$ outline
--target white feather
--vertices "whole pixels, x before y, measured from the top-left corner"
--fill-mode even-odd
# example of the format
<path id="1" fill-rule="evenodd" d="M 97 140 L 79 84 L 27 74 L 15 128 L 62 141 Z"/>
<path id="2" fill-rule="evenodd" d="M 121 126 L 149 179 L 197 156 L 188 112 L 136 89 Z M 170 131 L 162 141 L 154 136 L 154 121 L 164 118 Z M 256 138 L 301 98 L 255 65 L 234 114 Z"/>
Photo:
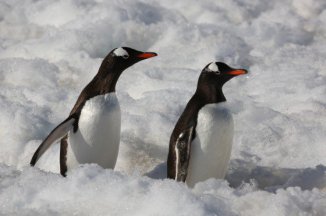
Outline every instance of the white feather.
<path id="1" fill-rule="evenodd" d="M 115 93 L 109 93 L 109 94 L 97 96 L 87 101 L 82 110 L 79 121 L 79 130 L 75 133 L 71 130 L 68 137 L 67 167 L 70 169 L 84 163 L 96 163 L 104 168 L 114 168 L 116 162 L 119 149 L 121 122 L 121 116 L 119 103 Z"/>
<path id="2" fill-rule="evenodd" d="M 208 69 L 214 72 L 217 72 L 218 70 L 218 68 L 215 62 L 211 63 L 208 67 Z"/>
<path id="3" fill-rule="evenodd" d="M 113 53 L 117 56 L 129 56 L 128 52 L 124 49 L 120 47 L 120 48 L 115 49 Z"/>
<path id="4" fill-rule="evenodd" d="M 210 104 L 203 107 L 198 114 L 198 120 L 196 128 L 196 137 L 192 142 L 188 173 L 186 181 L 188 186 L 193 187 L 197 182 L 205 180 L 209 178 L 224 178 L 226 173 L 230 157 L 232 147 L 233 135 L 233 118 L 225 103 L 220 103 L 216 104 Z"/>
<path id="5" fill-rule="evenodd" d="M 175 173 L 175 179 L 176 181 L 178 177 L 179 167 L 179 150 L 176 144 L 175 146 L 175 151 L 176 157 L 176 161 L 175 170 L 176 168 Z"/>

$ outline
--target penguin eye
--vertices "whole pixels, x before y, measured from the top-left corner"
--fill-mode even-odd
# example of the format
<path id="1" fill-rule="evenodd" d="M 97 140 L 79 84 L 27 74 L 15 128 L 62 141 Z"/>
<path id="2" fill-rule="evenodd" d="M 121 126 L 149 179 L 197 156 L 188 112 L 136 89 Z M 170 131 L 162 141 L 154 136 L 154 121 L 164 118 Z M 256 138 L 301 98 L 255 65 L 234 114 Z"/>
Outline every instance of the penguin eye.
<path id="1" fill-rule="evenodd" d="M 130 56 L 126 54 L 122 56 L 124 59 L 128 59 L 129 57 Z"/>
<path id="2" fill-rule="evenodd" d="M 222 74 L 220 72 L 220 71 L 213 71 L 218 75 Z"/>

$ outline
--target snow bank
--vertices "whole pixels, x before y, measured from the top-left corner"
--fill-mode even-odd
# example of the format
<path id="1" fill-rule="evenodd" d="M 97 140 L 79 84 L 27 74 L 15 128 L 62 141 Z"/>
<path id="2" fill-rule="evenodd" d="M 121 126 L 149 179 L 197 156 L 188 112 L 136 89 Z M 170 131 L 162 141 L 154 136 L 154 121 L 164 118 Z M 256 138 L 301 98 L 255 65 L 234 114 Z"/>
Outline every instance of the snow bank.
<path id="1" fill-rule="evenodd" d="M 0 214 L 5 215 L 199 215 L 300 215 L 312 213 L 316 215 L 326 215 L 326 209 L 325 194 L 317 189 L 309 191 L 302 191 L 299 187 L 277 190 L 275 194 L 257 190 L 255 184 L 244 184 L 236 189 L 230 188 L 225 180 L 215 180 L 211 179 L 196 185 L 194 189 L 190 190 L 182 183 L 176 183 L 171 180 L 157 180 L 133 175 L 129 176 L 110 170 L 105 170 L 95 165 L 86 165 L 70 172 L 68 177 L 64 178 L 57 174 L 48 173 L 31 168 L 27 168 L 22 171 L 18 171 L 11 167 L 0 165 L 1 184 L 1 194 L 0 199 L 1 207 Z"/>
<path id="2" fill-rule="evenodd" d="M 209 0 L 199 1 L 145 1 L 119 0 L 113 1 L 91 0 L 61 0 L 37 1 L 1 0 L 0 5 L 0 161 L 0 214 L 27 215 L 91 214 L 106 215 L 190 215 L 325 215 L 326 161 L 326 97 L 326 39 L 326 2 L 314 0 L 258 1 L 218 1 Z M 26 167 L 34 151 L 48 132 L 67 116 L 81 90 L 96 73 L 103 57 L 112 49 L 121 46 L 129 46 L 140 50 L 157 52 L 160 56 L 135 65 L 123 73 L 117 85 L 117 91 L 122 111 L 122 126 L 121 149 L 115 172 L 92 165 L 86 165 L 70 173 L 70 177 L 63 179 L 57 174 L 59 167 L 59 145 L 54 145 L 39 161 L 38 166 L 45 171 Z M 172 181 L 165 180 L 165 166 L 169 137 L 176 121 L 193 92 L 201 69 L 211 61 L 224 61 L 234 67 L 245 67 L 251 72 L 246 76 L 239 77 L 227 83 L 224 90 L 234 116 L 235 126 L 235 137 L 227 181 L 211 180 L 199 184 L 192 190 Z"/>

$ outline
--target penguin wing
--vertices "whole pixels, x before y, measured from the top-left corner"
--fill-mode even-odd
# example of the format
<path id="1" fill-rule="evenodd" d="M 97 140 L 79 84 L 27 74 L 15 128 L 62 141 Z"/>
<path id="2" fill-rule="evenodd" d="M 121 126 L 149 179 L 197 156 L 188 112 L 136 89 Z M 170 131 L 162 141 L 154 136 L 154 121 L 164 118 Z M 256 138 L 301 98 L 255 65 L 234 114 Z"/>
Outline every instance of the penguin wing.
<path id="1" fill-rule="evenodd" d="M 191 143 L 193 135 L 194 127 L 190 127 L 182 132 L 177 139 L 175 145 L 175 149 L 174 149 L 176 157 L 175 168 L 175 180 L 178 181 L 185 181 L 187 176 L 191 147 Z"/>
<path id="2" fill-rule="evenodd" d="M 72 117 L 68 117 L 66 120 L 61 123 L 54 129 L 51 132 L 41 144 L 36 151 L 33 156 L 30 163 L 31 166 L 34 166 L 38 160 L 43 154 L 50 146 L 52 144 L 59 139 L 66 135 L 73 126 L 74 123 L 76 119 Z"/>

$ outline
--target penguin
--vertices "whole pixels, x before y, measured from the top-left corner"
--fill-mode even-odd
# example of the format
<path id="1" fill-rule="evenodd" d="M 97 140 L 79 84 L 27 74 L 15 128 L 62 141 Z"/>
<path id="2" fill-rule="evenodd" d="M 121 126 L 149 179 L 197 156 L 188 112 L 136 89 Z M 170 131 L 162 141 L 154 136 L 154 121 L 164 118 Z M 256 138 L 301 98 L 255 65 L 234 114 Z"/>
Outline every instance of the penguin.
<path id="1" fill-rule="evenodd" d="M 225 83 L 234 77 L 243 74 L 247 74 L 247 70 L 243 69 L 235 69 L 222 62 L 211 62 L 202 71 L 199 77 L 196 90 L 177 122 L 170 138 L 168 158 L 167 161 L 167 177 L 179 181 L 185 182 L 189 187 L 193 187 L 197 182 L 203 181 L 209 178 L 224 178 L 226 173 L 231 152 L 233 136 L 233 119 L 231 114 L 226 105 L 226 99 L 223 93 L 222 88 Z"/>
<path id="2" fill-rule="evenodd" d="M 120 106 L 115 91 L 117 81 L 124 70 L 136 63 L 145 59 L 157 56 L 155 52 L 143 52 L 127 47 L 121 47 L 112 50 L 103 60 L 98 72 L 94 78 L 87 84 L 80 94 L 68 117 L 54 129 L 50 133 L 40 145 L 34 154 L 29 165 L 34 166 L 39 159 L 48 148 L 55 142 L 60 139 L 60 172 L 62 176 L 66 176 L 67 171 L 76 167 L 80 164 L 89 163 L 95 163 L 104 168 L 109 168 L 114 169 L 116 162 L 119 149 L 121 122 Z"/>

